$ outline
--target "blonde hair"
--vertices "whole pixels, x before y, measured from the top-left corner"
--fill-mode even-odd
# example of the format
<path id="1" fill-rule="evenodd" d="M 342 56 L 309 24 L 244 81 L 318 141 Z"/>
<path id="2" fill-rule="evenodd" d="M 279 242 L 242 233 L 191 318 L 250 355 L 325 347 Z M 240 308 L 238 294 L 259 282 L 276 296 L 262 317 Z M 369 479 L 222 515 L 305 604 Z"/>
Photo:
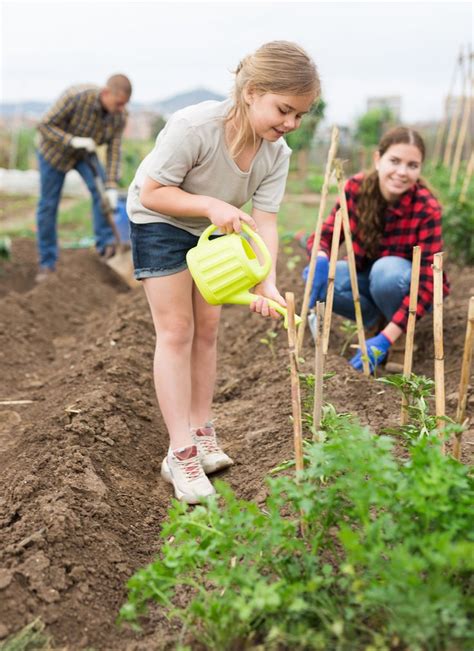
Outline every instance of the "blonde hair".
<path id="1" fill-rule="evenodd" d="M 305 95 L 314 92 L 316 100 L 320 95 L 320 81 L 316 65 L 304 49 L 294 43 L 286 41 L 273 41 L 263 45 L 252 54 L 242 59 L 235 71 L 235 82 L 233 92 L 233 106 L 226 119 L 226 124 L 232 121 L 236 128 L 230 137 L 229 147 L 231 155 L 235 157 L 240 153 L 250 138 L 256 141 L 256 135 L 250 123 L 248 116 L 248 107 L 244 98 L 244 89 L 251 88 L 259 94 L 269 93 L 287 95 Z"/>

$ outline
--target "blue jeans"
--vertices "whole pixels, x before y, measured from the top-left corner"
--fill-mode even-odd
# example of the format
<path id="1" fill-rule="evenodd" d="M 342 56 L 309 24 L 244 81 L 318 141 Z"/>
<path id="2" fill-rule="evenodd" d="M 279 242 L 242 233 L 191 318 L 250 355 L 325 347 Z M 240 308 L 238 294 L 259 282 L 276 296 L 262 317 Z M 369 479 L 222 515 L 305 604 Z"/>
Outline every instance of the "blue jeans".
<path id="1" fill-rule="evenodd" d="M 40 177 L 40 197 L 36 213 L 37 229 L 37 240 L 40 265 L 54 269 L 58 258 L 57 231 L 57 216 L 60 197 L 66 174 L 58 170 L 49 164 L 39 152 L 38 154 Z M 93 226 L 95 237 L 95 244 L 100 254 L 106 245 L 114 242 L 114 235 L 101 208 L 100 199 L 94 180 L 93 172 L 86 161 L 79 161 L 75 167 L 85 182 L 92 196 L 93 214 Z M 99 165 L 100 176 L 105 180 L 105 174 L 103 168 Z"/>
<path id="2" fill-rule="evenodd" d="M 379 318 L 383 315 L 387 321 L 391 319 L 400 306 L 403 299 L 409 292 L 411 277 L 411 261 L 393 255 L 377 259 L 368 270 L 357 273 L 360 301 L 364 325 L 370 327 L 376 324 Z M 334 312 L 351 320 L 355 320 L 355 312 L 349 272 L 348 261 L 337 261 L 334 288 L 334 299 L 333 308 Z"/>

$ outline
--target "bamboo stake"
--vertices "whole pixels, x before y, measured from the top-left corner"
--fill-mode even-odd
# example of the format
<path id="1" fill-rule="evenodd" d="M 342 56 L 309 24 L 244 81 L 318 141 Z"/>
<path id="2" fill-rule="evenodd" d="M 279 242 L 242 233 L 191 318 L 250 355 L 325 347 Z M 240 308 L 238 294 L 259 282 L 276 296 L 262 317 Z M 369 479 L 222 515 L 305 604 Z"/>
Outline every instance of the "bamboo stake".
<path id="1" fill-rule="evenodd" d="M 421 250 L 418 245 L 413 248 L 410 290 L 409 307 L 409 313 L 407 327 L 403 374 L 405 378 L 409 377 L 412 371 L 413 349 L 416 318 L 416 313 L 418 294 L 421 254 Z M 408 402 L 403 395 L 400 423 L 404 425 L 408 423 Z"/>
<path id="2" fill-rule="evenodd" d="M 314 278 L 317 254 L 319 248 L 322 228 L 326 206 L 329 187 L 329 182 L 337 149 L 339 136 L 339 131 L 337 127 L 333 125 L 331 136 L 331 141 L 326 164 L 325 175 L 321 195 L 321 199 L 316 223 L 307 279 L 304 292 L 303 303 L 301 314 L 302 321 L 299 327 L 298 338 L 298 350 L 302 349 L 305 331 L 311 290 Z"/>
<path id="3" fill-rule="evenodd" d="M 466 91 L 463 114 L 460 128 L 456 144 L 450 178 L 450 191 L 454 188 L 457 179 L 462 153 L 466 138 L 470 116 L 472 99 Z"/>
<path id="4" fill-rule="evenodd" d="M 456 60 L 446 100 L 443 118 L 438 129 L 433 156 L 433 165 L 437 165 L 441 155 L 442 144 L 449 119 L 449 115 L 448 108 L 450 104 L 454 89 L 458 70 L 462 63 L 462 47 L 460 53 L 456 59 Z"/>
<path id="5" fill-rule="evenodd" d="M 470 156 L 465 175 L 459 199 L 462 202 L 466 200 L 467 193 L 469 185 L 474 169 L 474 151 L 472 151 Z"/>
<path id="6" fill-rule="evenodd" d="M 460 424 L 464 424 L 467 399 L 467 394 L 472 358 L 474 339 L 474 295 L 469 300 L 468 315 L 466 333 L 459 389 L 459 394 L 456 418 L 456 422 Z M 454 437 L 453 444 L 453 455 L 455 459 L 460 460 L 461 454 L 461 450 L 462 432 Z"/>
<path id="7" fill-rule="evenodd" d="M 340 209 L 336 214 L 335 219 L 329 265 L 328 280 L 323 330 L 323 354 L 326 356 L 328 352 L 328 347 L 333 305 L 334 291 L 334 285 L 336 266 L 340 243 L 340 237 L 342 222 L 342 214 Z"/>
<path id="8" fill-rule="evenodd" d="M 352 238 L 345 191 L 345 185 L 342 164 L 339 160 L 335 162 L 336 177 L 338 182 L 339 197 L 342 216 L 342 221 L 344 232 L 344 236 L 347 252 L 349 270 L 354 303 L 356 321 L 359 345 L 362 355 L 363 368 L 365 376 L 370 376 L 370 370 L 364 330 L 358 285 L 355 257 L 352 242 Z"/>
<path id="9" fill-rule="evenodd" d="M 452 149 L 456 133 L 459 118 L 463 102 L 463 95 L 461 95 L 456 102 L 451 120 L 443 161 L 443 165 L 446 167 L 450 167 Z M 463 64 L 464 58 L 461 48 L 461 53 L 459 59 L 460 68 L 462 77 L 461 86 L 463 94 L 465 84 L 464 80 L 465 76 Z"/>
<path id="10" fill-rule="evenodd" d="M 313 417 L 313 425 L 314 431 L 313 440 L 319 440 L 318 433 L 320 429 L 321 421 L 323 397 L 323 378 L 325 363 L 325 355 L 323 351 L 323 322 L 325 314 L 325 306 L 324 302 L 316 302 L 316 326 L 315 349 L 315 377 L 314 394 Z"/>
<path id="11" fill-rule="evenodd" d="M 433 306 L 434 350 L 435 392 L 435 406 L 437 421 L 437 426 L 441 436 L 444 428 L 445 404 L 444 369 L 443 325 L 443 253 L 436 253 L 434 257 L 432 268 L 433 268 L 434 299 Z M 442 448 L 443 453 L 445 453 L 445 445 L 443 441 Z"/>
<path id="12" fill-rule="evenodd" d="M 296 344 L 295 307 L 294 294 L 291 292 L 286 292 L 285 299 L 287 304 L 288 316 L 288 336 L 291 378 L 292 412 L 293 418 L 294 440 L 294 444 L 296 467 L 296 472 L 303 470 L 302 422 L 301 421 L 301 400 L 297 358 L 298 356 Z"/>

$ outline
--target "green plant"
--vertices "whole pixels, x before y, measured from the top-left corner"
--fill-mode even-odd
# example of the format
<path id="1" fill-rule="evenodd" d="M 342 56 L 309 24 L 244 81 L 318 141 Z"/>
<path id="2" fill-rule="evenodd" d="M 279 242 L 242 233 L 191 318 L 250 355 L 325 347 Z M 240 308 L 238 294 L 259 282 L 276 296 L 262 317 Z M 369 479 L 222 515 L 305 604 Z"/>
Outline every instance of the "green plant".
<path id="1" fill-rule="evenodd" d="M 408 423 L 395 429 L 386 428 L 386 433 L 400 434 L 411 441 L 439 434 L 438 427 L 438 418 L 430 413 L 429 400 L 433 399 L 433 393 L 435 386 L 434 381 L 424 376 L 411 374 L 407 377 L 401 374 L 394 374 L 377 379 L 382 383 L 395 388 L 402 394 L 405 400 L 408 417 Z M 442 419 L 445 424 L 443 431 L 443 438 L 462 431 L 463 428 L 445 415 Z"/>
<path id="2" fill-rule="evenodd" d="M 273 359 L 276 359 L 275 349 L 274 344 L 274 342 L 278 334 L 276 331 L 272 330 L 267 330 L 266 335 L 266 337 L 262 338 L 258 341 L 268 347 L 271 353 Z"/>
<path id="3" fill-rule="evenodd" d="M 358 331 L 357 325 L 355 322 L 348 320 L 344 320 L 339 328 L 345 337 L 340 353 L 341 356 L 344 356 L 348 346 L 357 334 L 357 329 Z"/>
<path id="4" fill-rule="evenodd" d="M 375 108 L 368 111 L 358 119 L 356 128 L 355 137 L 358 142 L 367 147 L 376 146 L 380 140 L 383 133 L 390 125 L 394 123 L 394 117 L 389 108 Z"/>
<path id="5" fill-rule="evenodd" d="M 457 196 L 447 202 L 443 211 L 443 239 L 447 248 L 452 254 L 457 263 L 467 265 L 474 265 L 474 201 L 468 198 L 464 201 L 460 201 Z"/>
<path id="6" fill-rule="evenodd" d="M 128 583 L 128 600 L 121 610 L 120 620 L 135 623 L 151 600 L 161 605 L 169 618 L 179 619 L 192 639 L 218 651 L 249 648 L 256 645 L 268 649 L 361 651 L 371 649 L 408 648 L 412 651 L 466 649 L 474 642 L 468 616 L 473 604 L 469 591 L 470 574 L 474 568 L 474 536 L 471 513 L 474 485 L 467 468 L 441 453 L 437 439 L 423 438 L 415 441 L 408 460 L 398 460 L 392 452 L 393 442 L 388 436 L 375 436 L 354 422 L 335 429 L 323 442 L 306 444 L 307 465 L 297 478 L 283 475 L 268 481 L 269 496 L 263 512 L 252 502 L 241 500 L 223 482 L 215 482 L 219 495 L 192 510 L 175 501 L 163 530 L 160 558 L 134 575 Z M 304 535 L 299 534 L 301 519 L 304 524 Z"/>
<path id="7" fill-rule="evenodd" d="M 1 238 L 0 236 L 0 258 L 7 259 L 9 259 L 11 255 L 11 241 L 10 237 L 6 236 L 2 236 Z"/>
<path id="8" fill-rule="evenodd" d="M 326 105 L 323 99 L 320 99 L 310 110 L 308 114 L 303 117 L 301 125 L 298 129 L 287 134 L 285 137 L 289 145 L 294 152 L 296 152 L 310 148 L 318 122 L 324 117 Z"/>
<path id="9" fill-rule="evenodd" d="M 474 183 L 471 182 L 464 200 L 460 200 L 461 189 L 466 171 L 465 164 L 462 165 L 454 188 L 450 187 L 451 170 L 441 165 L 435 166 L 427 164 L 423 175 L 439 200 L 443 208 L 442 223 L 444 244 L 455 260 L 461 264 L 474 264 Z"/>
<path id="10" fill-rule="evenodd" d="M 286 266 L 288 270 L 293 271 L 301 260 L 301 255 L 297 254 L 294 254 L 292 246 L 286 245 L 282 248 L 286 256 Z"/>

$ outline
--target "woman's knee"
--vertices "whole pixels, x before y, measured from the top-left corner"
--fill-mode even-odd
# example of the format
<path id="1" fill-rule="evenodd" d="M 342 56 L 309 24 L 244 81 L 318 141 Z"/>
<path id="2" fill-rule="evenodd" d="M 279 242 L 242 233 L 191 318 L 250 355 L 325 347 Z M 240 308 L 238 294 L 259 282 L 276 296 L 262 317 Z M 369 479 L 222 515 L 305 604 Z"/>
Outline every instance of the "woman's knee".
<path id="1" fill-rule="evenodd" d="M 370 293 L 399 291 L 404 292 L 409 290 L 411 274 L 411 262 L 403 258 L 392 256 L 386 256 L 377 260 L 373 265 L 370 272 Z"/>

